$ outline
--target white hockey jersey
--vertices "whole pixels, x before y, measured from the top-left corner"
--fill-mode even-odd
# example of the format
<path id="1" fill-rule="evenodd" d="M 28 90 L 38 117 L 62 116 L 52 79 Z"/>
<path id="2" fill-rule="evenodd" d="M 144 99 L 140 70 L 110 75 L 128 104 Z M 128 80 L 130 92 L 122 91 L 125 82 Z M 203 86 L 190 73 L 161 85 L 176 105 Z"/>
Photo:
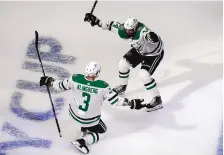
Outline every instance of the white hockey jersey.
<path id="1" fill-rule="evenodd" d="M 93 126 L 98 124 L 101 116 L 101 108 L 102 104 L 106 98 L 112 105 L 113 105 L 117 104 L 119 99 L 118 94 L 111 89 L 109 85 L 109 84 L 104 81 L 100 80 L 92 81 L 87 80 L 84 75 L 80 74 L 75 74 L 69 78 L 67 78 L 63 80 L 55 80 L 53 84 L 53 87 L 57 89 L 66 90 L 72 90 L 73 92 L 74 97 L 73 101 L 69 104 L 69 113 L 71 117 L 75 120 L 83 127 L 88 127 Z"/>
<path id="2" fill-rule="evenodd" d="M 162 52 L 163 48 L 163 42 L 160 37 L 158 34 L 159 41 L 155 43 L 151 42 L 149 38 L 149 33 L 151 30 L 146 26 L 144 24 L 139 22 L 136 32 L 132 38 L 128 37 L 124 28 L 123 25 L 118 22 L 112 21 L 101 21 L 101 28 L 104 30 L 108 30 L 118 34 L 120 38 L 124 39 L 130 46 L 135 48 L 137 51 L 139 53 L 144 56 L 154 56 L 158 55 Z"/>

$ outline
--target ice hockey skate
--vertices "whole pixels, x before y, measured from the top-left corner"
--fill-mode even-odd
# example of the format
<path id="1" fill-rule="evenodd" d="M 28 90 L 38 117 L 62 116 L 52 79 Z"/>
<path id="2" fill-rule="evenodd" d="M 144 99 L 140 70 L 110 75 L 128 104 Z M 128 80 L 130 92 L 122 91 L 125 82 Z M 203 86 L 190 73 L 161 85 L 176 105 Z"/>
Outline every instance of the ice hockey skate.
<path id="1" fill-rule="evenodd" d="M 87 129 L 82 127 L 81 130 L 82 136 L 85 136 L 87 133 L 88 132 Z"/>
<path id="2" fill-rule="evenodd" d="M 114 88 L 112 89 L 119 95 L 123 95 L 125 93 L 127 85 L 121 85 L 117 86 Z"/>
<path id="3" fill-rule="evenodd" d="M 79 151 L 85 154 L 88 154 L 89 152 L 89 150 L 84 139 L 78 139 L 78 140 L 71 142 Z"/>
<path id="4" fill-rule="evenodd" d="M 155 96 L 157 97 L 154 97 L 150 103 L 146 105 L 147 111 L 148 112 L 154 111 L 159 109 L 163 108 L 162 101 L 161 97 L 159 96 Z"/>

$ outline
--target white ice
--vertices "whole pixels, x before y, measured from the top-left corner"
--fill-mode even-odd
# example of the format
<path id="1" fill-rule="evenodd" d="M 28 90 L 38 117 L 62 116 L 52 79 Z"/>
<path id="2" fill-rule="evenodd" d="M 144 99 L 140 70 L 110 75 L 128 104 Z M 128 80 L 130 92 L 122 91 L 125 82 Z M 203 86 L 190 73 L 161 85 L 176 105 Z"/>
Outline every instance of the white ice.
<path id="1" fill-rule="evenodd" d="M 154 76 L 158 84 L 163 100 L 164 108 L 160 110 L 150 113 L 134 111 L 104 105 L 102 117 L 108 128 L 107 138 L 89 147 L 91 155 L 215 155 L 222 121 L 222 75 L 223 59 L 222 2 L 136 2 L 106 2 L 99 1 L 94 12 L 100 19 L 109 20 L 116 20 L 122 22 L 129 16 L 134 16 L 147 25 L 161 36 L 164 41 L 165 56 Z M 0 84 L 0 128 L 6 121 L 32 137 L 48 139 L 52 141 L 51 149 L 46 149 L 30 147 L 24 147 L 7 150 L 6 154 L 12 155 L 17 154 L 26 155 L 30 154 L 53 155 L 71 155 L 80 154 L 70 143 L 77 135 L 75 123 L 68 115 L 67 104 L 58 116 L 63 137 L 59 138 L 54 119 L 40 122 L 23 119 L 15 115 L 10 109 L 11 94 L 15 91 L 23 93 L 22 106 L 28 110 L 35 112 L 48 110 L 51 106 L 47 94 L 30 92 L 16 88 L 16 80 L 22 80 L 38 81 L 42 73 L 31 72 L 22 69 L 23 61 L 39 62 L 27 58 L 25 54 L 29 42 L 34 39 L 34 31 L 37 30 L 41 36 L 50 36 L 56 38 L 63 46 L 63 54 L 71 55 L 77 57 L 76 64 L 70 65 L 57 64 L 44 61 L 43 64 L 52 64 L 65 68 L 71 73 L 83 73 L 85 64 L 93 59 L 102 65 L 102 72 L 99 78 L 107 81 L 113 86 L 118 85 L 118 63 L 122 56 L 129 50 L 129 46 L 124 43 L 117 35 L 110 32 L 104 31 L 97 27 L 92 27 L 83 21 L 85 13 L 91 10 L 93 1 L 79 2 L 0 2 L 0 63 L 1 69 Z M 137 76 L 139 66 L 132 71 L 127 93 L 127 98 L 142 97 L 147 100 L 151 99 Z M 0 144 L 7 141 L 14 140 L 16 138 L 0 130 Z M 71 98 L 71 93 L 62 93 L 51 96 L 54 98 L 59 96 L 66 97 L 66 104 Z"/>

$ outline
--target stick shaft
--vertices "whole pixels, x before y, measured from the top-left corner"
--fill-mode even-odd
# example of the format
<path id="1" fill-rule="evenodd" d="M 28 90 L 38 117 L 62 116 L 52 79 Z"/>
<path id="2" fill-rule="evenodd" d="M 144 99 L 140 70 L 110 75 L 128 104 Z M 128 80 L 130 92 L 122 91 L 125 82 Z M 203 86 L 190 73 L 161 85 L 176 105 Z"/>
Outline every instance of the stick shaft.
<path id="1" fill-rule="evenodd" d="M 35 31 L 35 45 L 38 57 L 42 71 L 42 72 L 45 77 L 45 73 L 42 62 L 39 51 L 38 46 L 39 35 L 37 31 Z M 47 90 L 51 104 L 55 119 L 57 127 L 59 134 L 60 137 L 62 137 L 60 128 L 56 114 L 52 99 L 50 91 L 48 86 L 46 86 L 47 88 Z"/>

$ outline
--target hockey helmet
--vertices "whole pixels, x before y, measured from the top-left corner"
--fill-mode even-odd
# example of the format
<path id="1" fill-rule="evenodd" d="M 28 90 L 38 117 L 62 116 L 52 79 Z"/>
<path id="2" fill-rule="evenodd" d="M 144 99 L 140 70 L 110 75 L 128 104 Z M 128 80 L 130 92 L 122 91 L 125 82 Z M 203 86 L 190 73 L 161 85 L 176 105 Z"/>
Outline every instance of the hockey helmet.
<path id="1" fill-rule="evenodd" d="M 138 22 L 137 18 L 129 17 L 124 23 L 124 28 L 128 36 L 132 37 L 134 34 L 136 30 L 136 28 L 139 22 Z"/>
<path id="2" fill-rule="evenodd" d="M 101 66 L 97 63 L 93 61 L 89 62 L 86 66 L 86 68 L 85 71 L 87 76 L 91 76 L 98 77 L 101 70 Z"/>

